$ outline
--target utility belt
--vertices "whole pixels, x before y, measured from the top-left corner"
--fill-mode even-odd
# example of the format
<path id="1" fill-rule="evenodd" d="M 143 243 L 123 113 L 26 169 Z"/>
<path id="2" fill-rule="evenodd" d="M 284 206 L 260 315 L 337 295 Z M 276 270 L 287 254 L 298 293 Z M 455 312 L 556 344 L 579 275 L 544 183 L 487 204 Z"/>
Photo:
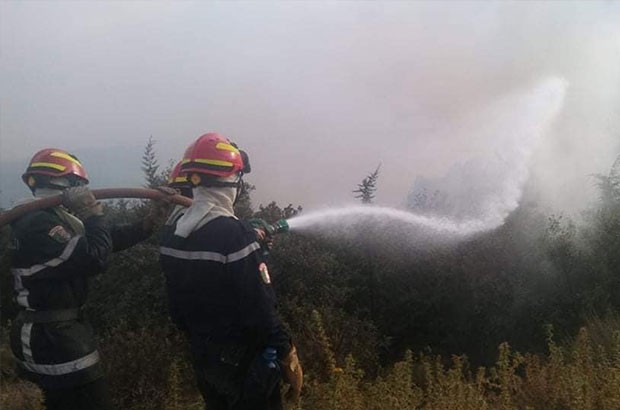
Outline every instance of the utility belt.
<path id="1" fill-rule="evenodd" d="M 18 313 L 17 319 L 27 323 L 48 323 L 68 321 L 77 320 L 80 315 L 80 309 L 75 308 L 73 309 L 69 309 L 47 310 L 43 311 L 23 310 Z"/>

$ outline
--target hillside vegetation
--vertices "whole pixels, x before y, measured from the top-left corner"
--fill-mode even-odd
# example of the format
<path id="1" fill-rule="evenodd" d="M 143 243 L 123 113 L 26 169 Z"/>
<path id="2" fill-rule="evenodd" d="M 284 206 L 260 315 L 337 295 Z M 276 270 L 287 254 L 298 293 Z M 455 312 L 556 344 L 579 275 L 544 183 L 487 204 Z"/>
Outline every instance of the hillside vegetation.
<path id="1" fill-rule="evenodd" d="M 500 228 L 455 245 L 404 252 L 401 245 L 378 247 L 363 239 L 289 233 L 276 238 L 271 254 L 271 271 L 284 321 L 289 326 L 306 372 L 305 387 L 300 404 L 289 403 L 290 409 L 384 409 L 620 409 L 620 176 L 613 172 L 596 178 L 601 196 L 578 223 L 562 215 L 547 215 L 532 204 L 520 206 Z M 157 237 L 115 256 L 108 272 L 94 279 L 86 312 L 101 337 L 101 349 L 118 409 L 200 409 L 202 404 L 193 382 L 186 342 L 168 319 L 164 283 L 158 263 Z M 41 409 L 37 388 L 16 379 L 6 341 L 6 329 L 16 309 L 9 297 L 12 287 L 7 254 L 8 229 L 3 229 L 0 238 L 0 255 L 3 339 L 1 352 L 0 408 L 5 409 Z M 302 212 L 300 207 L 271 204 L 253 209 L 250 189 L 238 206 L 241 217 L 258 216 L 270 222 Z M 119 222 L 136 219 L 147 212 L 144 204 L 123 201 L 108 205 L 109 216 Z M 160 184 L 161 176 L 150 167 L 148 184 Z"/>

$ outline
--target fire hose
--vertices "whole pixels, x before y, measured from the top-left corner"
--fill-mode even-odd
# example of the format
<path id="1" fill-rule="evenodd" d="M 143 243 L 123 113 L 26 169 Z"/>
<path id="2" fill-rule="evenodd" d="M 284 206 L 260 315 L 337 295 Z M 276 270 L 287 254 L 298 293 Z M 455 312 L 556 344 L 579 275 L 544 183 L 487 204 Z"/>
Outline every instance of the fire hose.
<path id="1" fill-rule="evenodd" d="M 179 195 L 170 195 L 155 189 L 135 188 L 110 188 L 108 189 L 96 189 L 92 190 L 93 195 L 98 199 L 130 198 L 139 199 L 168 199 L 174 203 L 188 207 L 192 204 L 192 199 Z M 55 206 L 62 204 L 62 195 L 48 197 L 34 200 L 24 204 L 18 205 L 7 211 L 0 213 L 0 228 L 27 213 Z"/>

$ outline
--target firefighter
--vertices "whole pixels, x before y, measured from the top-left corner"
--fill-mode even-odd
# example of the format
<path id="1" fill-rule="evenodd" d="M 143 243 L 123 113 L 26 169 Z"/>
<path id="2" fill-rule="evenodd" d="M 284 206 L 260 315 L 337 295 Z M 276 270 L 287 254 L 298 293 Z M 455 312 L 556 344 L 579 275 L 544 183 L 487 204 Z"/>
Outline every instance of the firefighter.
<path id="1" fill-rule="evenodd" d="M 20 310 L 11 328 L 11 347 L 21 375 L 41 387 L 47 410 L 106 410 L 113 409 L 92 328 L 80 311 L 87 298 L 89 277 L 104 271 L 111 252 L 127 248 L 151 235 L 154 226 L 153 219 L 148 217 L 134 224 L 110 227 L 104 222 L 102 206 L 87 187 L 89 181 L 85 169 L 75 156 L 61 149 L 43 149 L 35 154 L 22 178 L 31 190 L 35 199 L 58 194 L 63 194 L 63 205 L 29 213 L 12 222 L 12 273 L 14 277 L 16 301 Z"/>
<path id="2" fill-rule="evenodd" d="M 192 189 L 190 184 L 186 175 L 181 172 L 182 162 L 183 161 L 179 161 L 172 170 L 168 178 L 168 187 L 172 188 L 177 190 L 179 194 L 188 198 L 193 198 Z"/>
<path id="3" fill-rule="evenodd" d="M 175 190 L 179 194 L 190 199 L 193 198 L 192 187 L 186 175 L 181 171 L 182 161 L 180 161 L 172 168 L 167 181 L 167 187 Z M 256 233 L 258 241 L 267 253 L 272 246 L 273 240 L 267 233 L 266 228 L 267 223 L 263 220 L 259 218 L 252 218 L 247 220 L 247 221 L 253 228 Z M 171 225 L 184 214 L 187 208 L 184 206 L 176 204 L 172 209 L 165 223 L 167 225 Z M 162 189 L 162 187 L 157 189 Z"/>
<path id="4" fill-rule="evenodd" d="M 249 223 L 237 220 L 232 209 L 242 187 L 242 175 L 251 171 L 248 157 L 226 138 L 214 133 L 209 133 L 200 137 L 186 150 L 181 169 L 193 187 L 193 204 L 180 218 L 163 228 L 160 252 L 160 260 L 166 279 L 170 313 L 174 322 L 188 335 L 197 384 L 208 410 L 282 410 L 282 400 L 279 387 L 282 375 L 289 384 L 294 375 L 294 390 L 298 393 L 301 387 L 301 369 L 290 337 L 284 329 L 276 311 L 275 297 L 268 268 L 263 258 L 255 230 Z"/>
<path id="5" fill-rule="evenodd" d="M 179 161 L 171 171 L 167 183 L 167 187 L 175 190 L 178 194 L 191 199 L 193 196 L 191 186 L 186 176 L 181 173 L 182 161 Z M 172 209 L 164 225 L 171 225 L 184 214 L 186 207 L 177 204 Z"/>

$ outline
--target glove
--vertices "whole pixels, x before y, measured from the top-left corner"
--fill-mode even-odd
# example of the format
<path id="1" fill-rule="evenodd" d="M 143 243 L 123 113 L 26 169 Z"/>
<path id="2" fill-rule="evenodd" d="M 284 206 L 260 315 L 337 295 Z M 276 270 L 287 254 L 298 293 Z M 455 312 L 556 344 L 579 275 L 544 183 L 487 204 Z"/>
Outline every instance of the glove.
<path id="1" fill-rule="evenodd" d="M 260 218 L 251 218 L 246 221 L 251 225 L 255 232 L 257 237 L 257 240 L 261 245 L 267 253 L 272 248 L 273 244 L 273 239 L 269 232 L 269 224 L 264 220 Z"/>
<path id="2" fill-rule="evenodd" d="M 149 212 L 143 220 L 143 229 L 147 232 L 152 232 L 156 226 L 157 222 L 162 220 L 169 214 L 172 203 L 170 197 L 177 194 L 176 190 L 172 188 L 164 186 L 154 188 L 166 195 L 161 198 L 151 200 Z"/>
<path id="3" fill-rule="evenodd" d="M 84 186 L 79 186 L 77 187 L 72 187 L 68 188 L 63 191 L 63 205 L 69 209 L 78 218 L 83 221 L 93 216 L 103 216 L 103 207 L 96 199 L 88 187 Z"/>
<path id="4" fill-rule="evenodd" d="M 281 363 L 282 365 L 282 377 L 285 383 L 289 384 L 290 388 L 286 395 L 287 399 L 296 403 L 299 401 L 301 391 L 303 383 L 303 372 L 297 353 L 296 348 L 293 344 L 287 356 Z"/>
<path id="5" fill-rule="evenodd" d="M 169 196 L 172 196 L 178 194 L 178 191 L 175 189 L 170 187 L 164 186 L 158 186 L 160 187 L 156 187 L 155 189 Z M 170 202 L 170 200 L 169 199 L 164 197 L 162 200 L 166 202 Z"/>
<path id="6" fill-rule="evenodd" d="M 269 347 L 263 351 L 261 356 L 265 362 L 266 366 L 271 369 L 275 369 L 280 367 L 279 366 L 277 362 L 277 353 L 276 349 Z"/>
<path id="7" fill-rule="evenodd" d="M 247 221 L 257 233 L 258 238 L 259 240 L 263 240 L 267 235 L 268 237 L 268 232 L 269 224 L 264 220 L 260 218 L 252 218 L 247 220 Z"/>

